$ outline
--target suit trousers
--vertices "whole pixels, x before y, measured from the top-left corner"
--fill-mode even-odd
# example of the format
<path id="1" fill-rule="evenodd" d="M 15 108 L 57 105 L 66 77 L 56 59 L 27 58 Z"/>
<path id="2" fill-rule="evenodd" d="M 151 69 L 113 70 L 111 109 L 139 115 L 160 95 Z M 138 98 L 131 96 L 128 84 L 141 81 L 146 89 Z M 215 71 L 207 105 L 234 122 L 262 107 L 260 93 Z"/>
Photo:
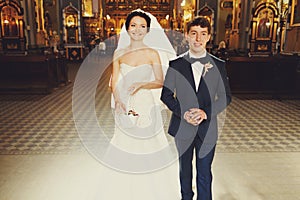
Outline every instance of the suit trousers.
<path id="1" fill-rule="evenodd" d="M 215 152 L 215 144 L 209 146 L 211 148 L 206 151 L 204 158 L 199 156 L 204 154 L 199 152 L 205 150 L 204 144 L 200 137 L 197 134 L 193 139 L 189 140 L 185 140 L 175 139 L 179 155 L 180 173 L 180 179 L 182 200 L 193 200 L 194 193 L 192 190 L 192 185 L 193 171 L 192 162 L 195 151 L 196 155 L 196 169 L 197 175 L 196 173 L 197 195 L 197 200 L 212 200 L 212 176 L 211 167 Z"/>

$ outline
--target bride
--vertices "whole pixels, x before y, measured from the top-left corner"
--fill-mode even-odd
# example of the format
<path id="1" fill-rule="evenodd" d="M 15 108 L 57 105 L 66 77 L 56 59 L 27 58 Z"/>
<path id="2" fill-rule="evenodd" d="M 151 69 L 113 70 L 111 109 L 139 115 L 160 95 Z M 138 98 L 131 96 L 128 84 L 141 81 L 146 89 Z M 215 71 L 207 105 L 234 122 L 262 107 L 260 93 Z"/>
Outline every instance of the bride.
<path id="1" fill-rule="evenodd" d="M 114 112 L 115 122 L 114 135 L 106 151 L 102 161 L 106 166 L 102 174 L 101 181 L 101 187 L 99 193 L 99 199 L 112 200 L 117 200 L 121 199 L 128 200 L 156 200 L 160 199 L 167 200 L 179 200 L 179 184 L 177 156 L 176 148 L 171 138 L 167 137 L 164 131 L 164 121 L 161 113 L 162 109 L 162 105 L 159 100 L 160 94 L 160 89 L 163 85 L 164 77 L 168 61 L 172 56 L 175 57 L 175 53 L 163 30 L 154 16 L 141 10 L 134 10 L 127 17 L 125 24 L 121 32 L 117 48 L 114 54 L 113 65 L 113 70 L 111 79 L 112 97 L 112 105 Z"/>

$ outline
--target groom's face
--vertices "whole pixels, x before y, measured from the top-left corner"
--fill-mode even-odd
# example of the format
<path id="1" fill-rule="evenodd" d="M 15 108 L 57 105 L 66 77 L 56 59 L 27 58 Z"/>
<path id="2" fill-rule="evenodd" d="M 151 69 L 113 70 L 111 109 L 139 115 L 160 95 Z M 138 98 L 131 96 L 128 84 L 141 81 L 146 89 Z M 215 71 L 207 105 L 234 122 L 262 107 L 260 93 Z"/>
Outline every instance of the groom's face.
<path id="1" fill-rule="evenodd" d="M 132 18 L 129 24 L 128 32 L 131 39 L 136 40 L 143 40 L 144 37 L 147 33 L 147 23 L 145 19 L 139 16 L 136 16 Z"/>
<path id="2" fill-rule="evenodd" d="M 185 36 L 189 44 L 190 51 L 195 55 L 197 56 L 201 56 L 205 51 L 207 42 L 210 40 L 210 36 L 212 36 L 208 33 L 208 29 L 207 27 L 203 28 L 202 27 L 198 25 L 199 26 L 192 26 L 189 31 Z"/>

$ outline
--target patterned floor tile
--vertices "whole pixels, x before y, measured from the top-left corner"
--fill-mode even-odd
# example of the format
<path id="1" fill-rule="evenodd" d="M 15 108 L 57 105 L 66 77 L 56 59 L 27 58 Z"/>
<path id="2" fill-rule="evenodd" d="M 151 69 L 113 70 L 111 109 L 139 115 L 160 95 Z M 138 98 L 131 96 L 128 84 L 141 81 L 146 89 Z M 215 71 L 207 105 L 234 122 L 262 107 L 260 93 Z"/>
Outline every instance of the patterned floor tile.
<path id="1" fill-rule="evenodd" d="M 67 85 L 57 89 L 52 93 L 48 95 L 0 95 L 0 154 L 49 154 L 70 153 L 84 151 L 84 147 L 82 145 L 75 126 L 72 110 L 72 101 L 73 83 Z M 234 95 L 232 102 L 226 111 L 226 118 L 225 123 L 221 130 L 217 147 L 217 152 L 281 152 L 300 151 L 300 100 L 296 98 L 277 99 L 273 99 L 268 96 L 261 95 L 257 96 L 249 95 Z M 97 117 L 100 125 L 107 136 L 111 138 L 113 127 L 113 118 L 110 106 L 110 91 L 108 87 L 109 72 L 106 72 L 99 83 L 95 97 L 96 101 L 95 108 Z M 70 73 L 73 80 L 80 65 L 78 62 L 74 64 L 69 64 Z M 83 100 L 80 109 L 84 110 L 87 106 Z M 87 121 L 90 116 L 86 116 Z"/>

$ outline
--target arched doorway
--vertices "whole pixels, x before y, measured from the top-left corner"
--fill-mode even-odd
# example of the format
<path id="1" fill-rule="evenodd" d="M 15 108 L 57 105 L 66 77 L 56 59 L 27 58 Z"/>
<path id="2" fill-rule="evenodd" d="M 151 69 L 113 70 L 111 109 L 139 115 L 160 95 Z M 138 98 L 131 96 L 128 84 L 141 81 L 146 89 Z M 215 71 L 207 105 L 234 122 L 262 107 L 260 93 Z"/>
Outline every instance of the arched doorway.
<path id="1" fill-rule="evenodd" d="M 253 16 L 251 28 L 250 47 L 250 55 L 270 55 L 276 53 L 277 33 L 278 28 L 279 24 L 279 16 L 278 9 L 275 3 L 271 2 L 260 2 L 255 9 Z"/>
<path id="2" fill-rule="evenodd" d="M 5 54 L 24 54 L 25 52 L 25 40 L 24 31 L 23 10 L 19 4 L 13 1 L 6 1 L 1 3 L 0 4 L 0 24 L 1 28 L 0 33 L 0 52 L 1 52 Z"/>

